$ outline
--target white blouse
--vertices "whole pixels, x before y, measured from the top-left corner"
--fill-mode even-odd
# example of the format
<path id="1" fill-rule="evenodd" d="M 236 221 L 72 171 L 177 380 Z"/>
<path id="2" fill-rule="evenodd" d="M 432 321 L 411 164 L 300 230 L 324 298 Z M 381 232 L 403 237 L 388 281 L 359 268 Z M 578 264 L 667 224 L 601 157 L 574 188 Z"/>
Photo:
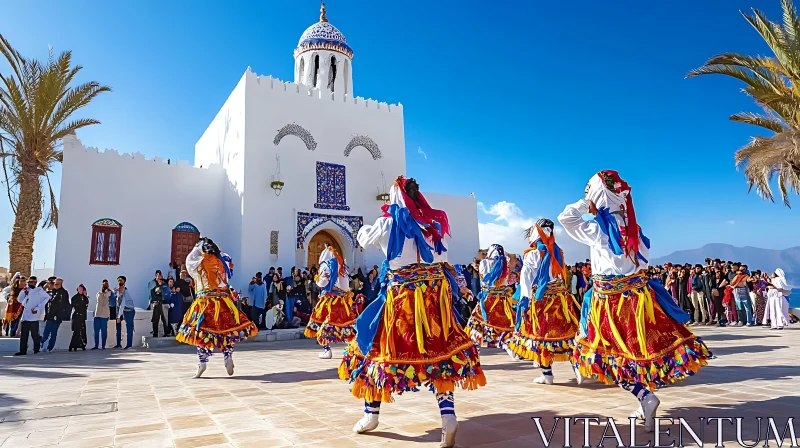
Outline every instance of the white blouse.
<path id="1" fill-rule="evenodd" d="M 494 260 L 486 259 L 482 259 L 479 265 L 479 271 L 481 279 L 481 283 L 483 287 L 494 288 L 498 288 L 502 287 L 507 286 L 508 282 L 508 277 L 498 279 L 494 285 L 488 285 L 483 282 L 483 278 L 490 272 L 494 264 Z"/>
<path id="2" fill-rule="evenodd" d="M 365 248 L 374 245 L 379 247 L 386 255 L 388 251 L 389 236 L 391 231 L 392 221 L 392 217 L 381 217 L 376 220 L 375 225 L 366 225 L 362 226 L 358 233 L 357 238 L 360 245 Z M 414 240 L 406 238 L 403 247 L 401 255 L 390 261 L 389 266 L 390 270 L 395 270 L 410 265 L 418 263 L 425 263 L 418 255 L 418 249 Z M 448 262 L 447 252 L 443 252 L 440 256 L 435 250 L 432 250 L 434 263 Z M 447 237 L 445 237 L 442 242 L 446 249 L 448 245 Z M 429 238 L 427 241 L 432 248 L 433 243 Z"/>
<path id="3" fill-rule="evenodd" d="M 568 235 L 574 239 L 590 247 L 592 274 L 597 275 L 630 275 L 648 267 L 648 263 L 640 259 L 638 266 L 627 256 L 614 254 L 609 247 L 609 239 L 602 231 L 597 223 L 593 221 L 584 221 L 583 215 L 589 213 L 589 201 L 584 198 L 573 204 L 567 205 L 563 212 L 558 216 L 558 220 Z M 649 259 L 649 250 L 640 239 L 639 251 L 644 258 Z M 618 224 L 622 224 L 621 218 L 617 215 L 611 215 L 617 220 Z"/>
<path id="4" fill-rule="evenodd" d="M 329 262 L 325 262 L 320 265 L 319 273 L 319 277 L 317 281 L 317 285 L 321 288 L 325 288 L 330 282 L 331 274 L 331 270 Z M 336 283 L 335 287 L 343 291 L 349 291 L 349 279 L 345 276 L 339 276 Z"/>

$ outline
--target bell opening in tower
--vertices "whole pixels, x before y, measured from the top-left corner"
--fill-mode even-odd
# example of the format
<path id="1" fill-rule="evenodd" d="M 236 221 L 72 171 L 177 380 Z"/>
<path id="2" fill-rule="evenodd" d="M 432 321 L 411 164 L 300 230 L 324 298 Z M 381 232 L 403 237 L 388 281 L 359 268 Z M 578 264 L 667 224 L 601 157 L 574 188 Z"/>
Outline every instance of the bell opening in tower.
<path id="1" fill-rule="evenodd" d="M 328 89 L 333 92 L 335 89 L 335 83 L 337 72 L 336 60 L 335 56 L 331 56 L 330 65 L 329 77 L 328 84 Z"/>
<path id="2" fill-rule="evenodd" d="M 319 64 L 319 55 L 315 55 L 314 58 L 314 65 L 313 82 L 313 86 L 314 88 L 318 88 L 318 84 Z"/>

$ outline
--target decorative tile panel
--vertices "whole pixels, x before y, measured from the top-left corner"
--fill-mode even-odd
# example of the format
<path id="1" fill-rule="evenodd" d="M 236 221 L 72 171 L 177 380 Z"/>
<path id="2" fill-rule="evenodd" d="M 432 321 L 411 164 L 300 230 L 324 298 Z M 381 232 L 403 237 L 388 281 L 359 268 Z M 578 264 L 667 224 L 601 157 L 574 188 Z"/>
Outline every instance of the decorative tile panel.
<path id="1" fill-rule="evenodd" d="M 317 195 L 317 201 L 313 208 L 337 210 L 350 210 L 346 203 L 346 177 L 345 173 L 346 167 L 343 165 L 333 164 L 322 162 L 317 162 L 316 167 Z"/>
<path id="2" fill-rule="evenodd" d="M 306 238 L 314 229 L 326 222 L 331 222 L 341 229 L 345 237 L 350 243 L 355 248 L 359 247 L 356 238 L 358 231 L 363 225 L 363 216 L 345 216 L 313 213 L 297 212 L 297 249 L 303 249 Z"/>
<path id="3" fill-rule="evenodd" d="M 270 254 L 273 255 L 278 255 L 278 236 L 279 232 L 277 231 L 271 231 L 270 234 Z"/>

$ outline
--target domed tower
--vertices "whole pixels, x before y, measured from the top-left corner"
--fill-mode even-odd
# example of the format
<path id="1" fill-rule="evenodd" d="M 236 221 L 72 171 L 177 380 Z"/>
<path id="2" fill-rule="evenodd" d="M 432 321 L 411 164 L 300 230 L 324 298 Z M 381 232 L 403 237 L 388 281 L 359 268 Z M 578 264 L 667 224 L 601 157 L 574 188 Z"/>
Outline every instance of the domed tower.
<path id="1" fill-rule="evenodd" d="M 315 23 L 305 30 L 300 39 L 297 47 L 294 51 L 295 63 L 295 83 L 353 97 L 352 86 L 352 63 L 353 51 L 348 45 L 344 36 L 338 29 L 328 22 L 324 3 L 321 3 L 319 22 Z"/>

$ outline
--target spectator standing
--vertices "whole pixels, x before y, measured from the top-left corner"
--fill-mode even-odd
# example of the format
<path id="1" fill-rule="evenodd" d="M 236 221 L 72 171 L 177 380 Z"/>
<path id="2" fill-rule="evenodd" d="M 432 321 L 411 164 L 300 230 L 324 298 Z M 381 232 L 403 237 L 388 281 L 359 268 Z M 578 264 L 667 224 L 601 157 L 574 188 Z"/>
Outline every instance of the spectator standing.
<path id="1" fill-rule="evenodd" d="M 108 324 L 109 318 L 112 314 L 110 303 L 112 292 L 109 287 L 108 281 L 104 279 L 101 285 L 101 290 L 96 293 L 96 305 L 94 313 L 93 327 L 94 339 L 94 346 L 91 350 L 97 350 L 98 348 L 105 349 L 107 341 Z M 102 345 L 99 344 L 102 340 Z"/>
<path id="2" fill-rule="evenodd" d="M 665 283 L 665 288 L 669 291 L 672 296 L 674 301 L 680 306 L 678 289 L 680 283 L 678 277 L 678 269 L 675 267 L 670 267 L 669 273 L 667 276 Z"/>
<path id="3" fill-rule="evenodd" d="M 29 276 L 27 283 L 27 287 L 21 293 L 19 297 L 21 305 L 23 309 L 21 317 L 21 326 L 20 349 L 14 356 L 22 356 L 27 355 L 28 340 L 30 336 L 33 340 L 33 350 L 34 354 L 38 353 L 40 349 L 40 345 L 39 322 L 42 311 L 50 300 L 50 296 L 41 287 L 37 287 L 37 278 L 34 276 Z"/>
<path id="4" fill-rule="evenodd" d="M 251 306 L 252 304 L 251 319 L 252 321 L 260 330 L 265 328 L 266 321 L 268 286 L 263 280 L 262 273 L 258 272 L 251 280 L 248 290 Z"/>
<path id="5" fill-rule="evenodd" d="M 772 277 L 770 282 L 767 286 L 767 309 L 763 322 L 765 326 L 768 320 L 772 330 L 781 330 L 790 323 L 790 319 L 788 313 L 788 297 L 791 293 L 783 270 L 779 268 L 775 272 Z"/>
<path id="6" fill-rule="evenodd" d="M 47 345 L 46 351 L 51 352 L 54 348 L 57 341 L 57 337 L 58 331 L 62 322 L 70 320 L 71 310 L 70 299 L 68 291 L 63 286 L 63 279 L 57 278 L 52 282 L 53 288 L 50 292 L 51 299 L 46 306 L 45 313 L 45 326 L 40 343 L 41 343 L 40 350 L 44 348 L 45 341 Z M 52 283 L 48 280 L 48 284 Z"/>
<path id="7" fill-rule="evenodd" d="M 681 308 L 692 316 L 692 320 L 688 324 L 690 325 L 694 323 L 694 312 L 689 295 L 689 279 L 690 275 L 687 268 L 680 266 L 678 268 L 678 303 Z"/>
<path id="8" fill-rule="evenodd" d="M 736 304 L 739 326 L 753 326 L 753 311 L 748 289 L 747 286 L 747 280 L 749 277 L 744 266 L 735 266 L 737 269 L 736 274 L 731 282 L 731 286 L 733 289 L 733 294 Z"/>
<path id="9" fill-rule="evenodd" d="M 717 325 L 722 327 L 726 325 L 725 310 L 723 304 L 724 287 L 722 286 L 724 279 L 719 268 L 715 268 L 711 278 L 711 299 L 713 303 L 713 310 L 712 319 L 717 321 Z"/>
<path id="10" fill-rule="evenodd" d="M 163 279 L 162 271 L 160 270 L 156 270 L 155 272 L 154 279 L 148 282 L 148 295 L 150 295 L 150 293 L 153 289 L 154 287 L 158 285 L 158 281 Z M 150 297 L 147 298 L 150 299 Z"/>
<path id="11" fill-rule="evenodd" d="M 183 296 L 181 291 L 176 282 L 170 279 L 167 284 L 169 291 L 168 301 L 169 305 L 168 314 L 168 321 L 170 328 L 170 334 L 173 336 L 177 336 L 177 332 L 184 315 L 182 306 L 183 304 Z"/>
<path id="12" fill-rule="evenodd" d="M 115 318 L 118 314 L 118 302 L 116 292 L 115 290 L 111 290 L 111 293 L 109 297 L 109 319 L 115 319 L 116 343 L 113 348 L 122 348 L 121 343 L 121 338 L 122 326 L 120 322 Z M 103 281 L 107 284 L 106 280 Z"/>
<path id="13" fill-rule="evenodd" d="M 166 336 L 169 332 L 168 327 L 167 317 L 164 311 L 164 304 L 166 303 L 165 292 L 165 283 L 162 277 L 158 276 L 155 280 L 155 285 L 150 291 L 150 303 L 152 311 L 152 317 L 151 319 L 153 330 L 152 334 L 154 338 L 158 338 L 158 326 L 160 320 L 164 328 L 164 333 Z"/>
<path id="14" fill-rule="evenodd" d="M 702 273 L 702 267 L 698 264 L 694 267 L 694 271 L 690 278 L 690 296 L 693 308 L 694 308 L 694 321 L 696 325 L 700 325 L 708 323 L 708 318 L 707 309 L 705 305 L 704 288 L 704 283 Z"/>
<path id="15" fill-rule="evenodd" d="M 306 298 L 306 288 L 299 269 L 295 269 L 291 288 L 288 292 L 287 303 L 287 319 L 290 323 L 294 321 L 294 311 L 297 302 Z"/>
<path id="16" fill-rule="evenodd" d="M 767 290 L 768 280 L 767 273 L 763 273 L 757 270 L 754 276 L 754 293 L 756 294 L 755 317 L 757 326 L 763 325 L 763 322 L 766 309 L 767 297 Z"/>
<path id="17" fill-rule="evenodd" d="M 82 284 L 78 286 L 76 294 L 72 297 L 71 302 L 72 313 L 71 320 L 72 337 L 69 347 L 69 351 L 76 351 L 79 349 L 86 350 L 87 341 L 86 326 L 86 322 L 88 315 L 89 298 L 87 297 L 85 288 Z"/>
<path id="18" fill-rule="evenodd" d="M 134 333 L 135 302 L 130 292 L 126 286 L 126 276 L 118 276 L 118 287 L 116 290 L 118 312 L 116 316 L 116 320 L 118 324 L 124 319 L 126 330 L 126 345 L 124 349 L 129 349 L 132 345 Z"/>
<path id="19" fill-rule="evenodd" d="M 381 285 L 376 270 L 371 270 L 368 275 L 367 281 L 363 289 L 364 289 L 365 302 L 364 305 L 365 308 L 377 298 L 381 288 Z M 466 274 L 465 277 L 465 282 L 466 280 Z"/>
<path id="20" fill-rule="evenodd" d="M 715 278 L 713 269 L 710 265 L 710 259 L 707 259 L 706 264 L 707 264 L 703 269 L 702 277 L 703 283 L 703 292 L 706 304 L 708 305 L 709 313 L 707 325 L 711 325 L 716 324 L 716 309 L 712 296 L 712 292 L 715 282 Z"/>
<path id="21" fill-rule="evenodd" d="M 270 283 L 269 298 L 272 307 L 281 304 L 280 297 L 281 282 L 277 273 L 273 275 L 271 285 Z"/>
<path id="22" fill-rule="evenodd" d="M 181 315 L 185 315 L 188 311 L 194 299 L 193 283 L 192 279 L 186 270 L 181 270 L 179 277 L 175 284 L 179 288 L 182 298 Z"/>

